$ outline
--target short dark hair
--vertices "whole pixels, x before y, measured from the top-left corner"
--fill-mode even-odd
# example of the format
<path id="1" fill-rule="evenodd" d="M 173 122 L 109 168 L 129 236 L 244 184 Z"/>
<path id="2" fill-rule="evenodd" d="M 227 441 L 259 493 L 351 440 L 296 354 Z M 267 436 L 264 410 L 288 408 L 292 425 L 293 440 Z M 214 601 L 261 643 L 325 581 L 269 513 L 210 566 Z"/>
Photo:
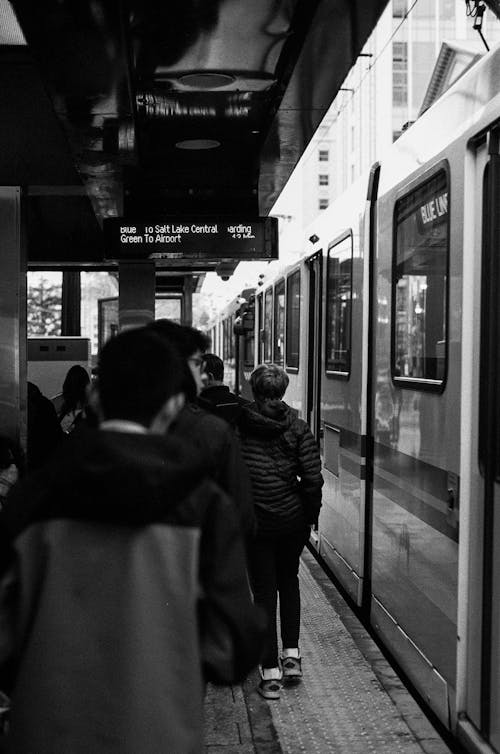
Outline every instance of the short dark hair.
<path id="1" fill-rule="evenodd" d="M 107 341 L 99 355 L 99 394 L 102 411 L 105 419 L 124 419 L 137 422 L 147 426 L 167 400 L 174 395 L 182 392 L 183 370 L 183 362 L 175 348 L 146 327 L 127 330 Z"/>
<path id="2" fill-rule="evenodd" d="M 188 358 L 198 351 L 205 352 L 209 345 L 209 338 L 202 333 L 201 331 L 186 325 L 181 325 L 167 319 L 159 319 L 147 324 L 147 329 L 155 333 L 166 342 L 174 346 L 183 358 L 184 363 L 182 368 L 183 376 L 183 391 L 188 401 L 195 402 L 197 395 L 197 389 L 195 381 L 188 365 Z"/>
<path id="3" fill-rule="evenodd" d="M 204 354 L 205 370 L 206 374 L 212 374 L 214 380 L 223 382 L 224 377 L 224 364 L 221 358 L 214 354 L 210 353 Z"/>
<path id="4" fill-rule="evenodd" d="M 280 366 L 273 364 L 265 364 L 257 367 L 252 373 L 250 377 L 250 384 L 254 397 L 266 400 L 280 400 L 283 396 L 289 384 L 289 379 L 287 374 Z"/>
<path id="5" fill-rule="evenodd" d="M 171 343 L 175 345 L 180 354 L 187 359 L 197 351 L 205 352 L 209 348 L 210 341 L 208 337 L 198 329 L 185 325 L 181 325 L 170 320 L 166 319 L 158 319 L 148 324 L 147 328 L 152 330 L 162 336 Z"/>

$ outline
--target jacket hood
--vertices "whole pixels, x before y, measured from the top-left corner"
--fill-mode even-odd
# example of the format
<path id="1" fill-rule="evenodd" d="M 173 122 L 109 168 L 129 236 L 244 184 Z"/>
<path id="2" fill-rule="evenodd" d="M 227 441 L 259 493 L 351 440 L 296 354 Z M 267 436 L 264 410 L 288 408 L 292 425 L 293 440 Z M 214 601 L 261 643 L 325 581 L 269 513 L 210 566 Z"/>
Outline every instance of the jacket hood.
<path id="1" fill-rule="evenodd" d="M 15 528 L 22 528 L 35 518 L 57 515 L 119 523 L 138 524 L 164 519 L 169 511 L 195 489 L 206 476 L 207 468 L 191 448 L 178 440 L 158 436 L 81 428 L 74 432 L 65 443 L 63 448 L 44 469 L 30 476 L 13 492 L 10 508 L 15 509 L 16 491 L 26 507 L 26 499 L 30 500 L 29 510 Z"/>
<path id="2" fill-rule="evenodd" d="M 256 436 L 269 438 L 276 437 L 284 433 L 291 425 L 296 417 L 296 413 L 292 408 L 282 401 L 278 403 L 259 408 L 255 402 L 242 408 L 242 415 L 239 424 L 242 434 L 247 434 Z"/>

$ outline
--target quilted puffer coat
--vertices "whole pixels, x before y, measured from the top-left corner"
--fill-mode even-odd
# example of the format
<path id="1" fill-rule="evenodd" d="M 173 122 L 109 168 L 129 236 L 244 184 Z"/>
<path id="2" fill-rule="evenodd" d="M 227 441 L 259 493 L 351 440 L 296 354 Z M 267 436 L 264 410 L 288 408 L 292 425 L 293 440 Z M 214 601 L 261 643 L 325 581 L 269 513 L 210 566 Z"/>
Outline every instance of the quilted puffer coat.
<path id="1" fill-rule="evenodd" d="M 255 403 L 244 407 L 239 423 L 239 430 L 243 455 L 249 468 L 259 533 L 275 531 L 294 531 L 317 521 L 321 503 L 321 489 L 323 482 L 318 446 L 306 422 L 296 416 L 296 412 L 283 401 L 274 405 L 258 409 Z"/>

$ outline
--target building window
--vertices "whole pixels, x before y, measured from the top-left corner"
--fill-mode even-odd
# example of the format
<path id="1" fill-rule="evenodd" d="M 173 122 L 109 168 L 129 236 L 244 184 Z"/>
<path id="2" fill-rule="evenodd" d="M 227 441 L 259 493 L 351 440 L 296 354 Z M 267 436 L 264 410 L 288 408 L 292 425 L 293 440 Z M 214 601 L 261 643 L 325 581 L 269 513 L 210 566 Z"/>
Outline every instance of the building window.
<path id="1" fill-rule="evenodd" d="M 300 333 L 300 269 L 288 276 L 287 282 L 286 303 L 286 364 L 288 368 L 298 369 L 299 365 Z"/>
<path id="2" fill-rule="evenodd" d="M 328 207 L 329 201 L 327 198 L 319 198 L 319 203 L 318 205 L 320 210 L 326 209 Z"/>
<path id="3" fill-rule="evenodd" d="M 285 320 L 285 281 L 281 280 L 276 284 L 274 292 L 274 322 L 273 359 L 274 363 L 280 366 L 284 365 L 284 342 Z"/>
<path id="4" fill-rule="evenodd" d="M 407 11 L 407 0 L 393 0 L 393 18 L 401 18 L 405 16 Z"/>
<path id="5" fill-rule="evenodd" d="M 329 151 L 327 150 L 321 150 L 321 149 L 318 151 L 318 155 L 319 161 L 328 161 L 329 159 Z"/>
<path id="6" fill-rule="evenodd" d="M 328 186 L 329 184 L 329 175 L 327 174 L 319 174 L 319 185 L 322 186 Z"/>
<path id="7" fill-rule="evenodd" d="M 406 42 L 393 42 L 393 104 L 397 107 L 406 107 L 408 103 L 408 54 Z"/>
<path id="8" fill-rule="evenodd" d="M 351 322 L 353 245 L 351 233 L 328 249 L 327 270 L 326 353 L 325 363 L 327 372 L 336 372 L 343 376 L 348 375 L 350 371 L 351 349 Z"/>
<path id="9" fill-rule="evenodd" d="M 398 381 L 424 381 L 439 386 L 444 382 L 446 370 L 447 336 L 449 236 L 448 221 L 448 180 L 444 169 L 426 183 L 398 201 L 395 208 L 395 248 L 393 266 L 392 298 L 393 302 L 392 369 L 394 379 Z"/>

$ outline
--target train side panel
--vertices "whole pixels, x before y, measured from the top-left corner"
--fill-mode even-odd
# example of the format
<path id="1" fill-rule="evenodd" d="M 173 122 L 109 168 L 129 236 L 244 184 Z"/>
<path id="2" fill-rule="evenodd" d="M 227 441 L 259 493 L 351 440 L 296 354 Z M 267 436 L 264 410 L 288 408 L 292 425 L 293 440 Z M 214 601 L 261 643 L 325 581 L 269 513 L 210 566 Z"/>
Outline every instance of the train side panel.
<path id="1" fill-rule="evenodd" d="M 366 251 L 364 247 L 364 215 L 366 207 L 367 178 L 357 182 L 311 230 L 319 237 L 322 246 L 323 266 L 323 307 L 320 392 L 321 447 L 324 479 L 323 505 L 319 522 L 319 552 L 357 603 L 361 602 L 364 557 L 365 479 L 364 453 L 366 421 L 362 409 L 363 404 L 362 364 L 367 355 L 363 353 L 363 318 Z"/>

